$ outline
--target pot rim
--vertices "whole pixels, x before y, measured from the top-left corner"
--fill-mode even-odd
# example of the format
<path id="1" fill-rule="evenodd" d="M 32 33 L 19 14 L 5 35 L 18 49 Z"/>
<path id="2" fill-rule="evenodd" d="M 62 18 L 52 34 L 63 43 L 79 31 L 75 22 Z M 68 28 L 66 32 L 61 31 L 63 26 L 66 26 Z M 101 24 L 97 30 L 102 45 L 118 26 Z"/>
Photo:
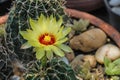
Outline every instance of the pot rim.
<path id="1" fill-rule="evenodd" d="M 7 20 L 9 15 L 7 13 L 6 15 L 0 16 L 0 25 L 6 23 Z"/>

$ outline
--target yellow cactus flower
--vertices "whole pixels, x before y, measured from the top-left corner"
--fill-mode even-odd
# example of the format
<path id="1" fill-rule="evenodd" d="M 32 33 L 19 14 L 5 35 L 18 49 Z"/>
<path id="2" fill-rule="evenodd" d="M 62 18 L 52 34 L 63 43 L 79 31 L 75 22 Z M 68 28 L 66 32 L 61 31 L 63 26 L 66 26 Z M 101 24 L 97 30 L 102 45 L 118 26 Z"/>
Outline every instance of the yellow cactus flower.
<path id="1" fill-rule="evenodd" d="M 31 46 L 35 47 L 34 48 L 34 51 L 36 51 L 36 57 L 37 59 L 41 59 L 43 56 L 47 56 L 48 59 L 51 59 L 53 56 L 55 54 L 61 57 L 65 56 L 64 55 L 64 51 L 69 52 L 73 51 L 72 50 L 70 47 L 64 44 L 68 39 L 66 36 L 71 30 L 71 28 L 70 27 L 66 27 L 62 26 L 63 21 L 61 16 L 59 20 L 56 20 L 53 16 L 47 17 L 46 17 L 43 15 L 42 15 L 37 19 L 39 20 L 36 20 L 30 19 L 30 23 L 31 29 L 27 29 L 26 31 L 20 31 L 20 33 L 23 37 L 23 38 L 27 40 L 27 44 L 25 43 L 26 45 Z"/>

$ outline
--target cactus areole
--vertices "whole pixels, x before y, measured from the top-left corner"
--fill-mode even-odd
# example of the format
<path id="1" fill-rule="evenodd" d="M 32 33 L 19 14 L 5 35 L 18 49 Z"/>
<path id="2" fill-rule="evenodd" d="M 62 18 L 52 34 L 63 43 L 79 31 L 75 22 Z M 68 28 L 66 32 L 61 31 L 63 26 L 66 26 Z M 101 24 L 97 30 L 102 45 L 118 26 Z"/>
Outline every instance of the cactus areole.
<path id="1" fill-rule="evenodd" d="M 37 21 L 40 15 L 42 14 L 47 17 L 51 17 L 49 16 L 52 15 L 58 20 L 59 16 L 62 16 L 62 18 L 66 16 L 63 10 L 64 10 L 64 2 L 66 1 L 62 0 L 15 0 L 14 2 L 13 0 L 13 5 L 11 9 L 10 10 L 9 15 L 6 26 L 6 42 L 5 42 L 9 53 L 15 53 L 19 58 L 21 60 L 24 62 L 29 62 L 27 61 L 33 60 L 35 59 L 34 54 L 35 56 L 33 49 L 33 47 L 36 47 L 32 45 L 29 45 L 26 47 L 30 46 L 28 47 L 32 46 L 31 48 L 23 49 L 21 49 L 21 47 L 27 40 L 22 37 L 20 33 L 20 31 L 26 31 L 26 30 L 31 28 L 30 21 L 30 17 L 32 21 Z M 49 45 L 49 46 L 55 44 L 57 40 L 56 36 L 53 36 L 55 35 L 49 32 L 43 32 L 45 33 L 39 34 L 39 36 L 37 40 L 39 40 L 39 44 L 44 45 L 44 46 Z M 54 26 L 50 26 L 48 25 L 50 24 L 46 25 L 50 27 L 52 30 L 53 29 L 53 32 L 56 31 L 54 28 L 52 28 Z M 35 38 L 31 35 L 30 34 L 31 38 L 37 39 Z M 41 24 L 40 27 L 42 26 Z"/>

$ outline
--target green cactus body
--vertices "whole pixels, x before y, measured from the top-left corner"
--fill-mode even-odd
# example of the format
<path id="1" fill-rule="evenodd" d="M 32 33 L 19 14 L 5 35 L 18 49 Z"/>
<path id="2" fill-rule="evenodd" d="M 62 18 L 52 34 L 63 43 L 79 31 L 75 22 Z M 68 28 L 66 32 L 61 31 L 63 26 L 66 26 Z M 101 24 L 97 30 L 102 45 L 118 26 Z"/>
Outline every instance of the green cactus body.
<path id="1" fill-rule="evenodd" d="M 19 32 L 21 31 L 25 31 L 26 29 L 30 28 L 29 22 L 29 18 L 36 19 L 41 15 L 39 14 L 45 14 L 43 15 L 48 16 L 52 14 L 53 15 L 56 17 L 60 15 L 60 16 L 64 16 L 63 6 L 64 2 L 64 0 L 16 0 L 15 2 L 14 0 L 13 6 L 10 11 L 9 13 L 9 17 L 6 25 L 6 37 L 5 39 L 7 47 L 9 53 L 14 53 L 18 55 L 16 56 L 18 56 L 20 60 L 28 60 L 29 62 L 30 58 L 32 60 L 36 57 L 32 57 L 34 56 L 33 48 L 25 49 L 20 49 L 21 45 L 25 42 L 26 42 L 21 36 Z M 26 61 L 22 61 L 24 62 Z"/>
<path id="2" fill-rule="evenodd" d="M 17 58 L 13 55 L 16 54 L 21 61 L 25 64 L 30 62 L 31 61 L 35 60 L 35 56 L 32 47 L 27 49 L 21 49 L 21 46 L 27 41 L 20 35 L 20 31 L 24 31 L 27 29 L 31 28 L 29 23 L 29 19 L 31 18 L 37 20 L 41 14 L 45 14 L 43 15 L 48 16 L 53 15 L 53 16 L 58 18 L 60 16 L 65 16 L 65 14 L 63 10 L 64 0 L 16 0 L 13 2 L 13 6 L 10 10 L 8 20 L 6 24 L 6 27 L 5 32 L 6 30 L 5 39 L 4 45 L 2 42 L 2 46 L 6 47 L 5 48 L 5 52 L 7 56 L 7 59 L 10 58 L 10 60 L 14 61 L 14 58 Z M 56 59 L 52 59 L 51 61 L 48 61 L 46 66 L 44 68 L 41 64 L 41 62 L 37 61 L 33 63 L 34 64 L 28 66 L 27 68 L 29 68 L 27 74 L 26 72 L 25 80 L 60 80 L 76 80 L 76 78 L 74 72 L 71 67 L 67 65 L 63 62 Z M 3 53 L 3 52 L 4 51 L 0 52 Z M 8 52 L 9 54 L 9 55 L 7 54 Z M 9 70 L 12 71 L 12 70 L 13 69 Z"/>
<path id="3" fill-rule="evenodd" d="M 28 71 L 25 76 L 25 80 L 77 80 L 75 76 L 75 74 L 73 70 L 70 66 L 66 64 L 62 61 L 54 58 L 55 59 L 51 59 L 53 60 L 47 62 L 47 66 L 44 68 L 42 68 L 42 66 L 40 62 L 40 61 L 33 62 L 33 63 L 27 66 L 29 67 Z"/>
<path id="4" fill-rule="evenodd" d="M 8 80 L 9 76 L 13 75 L 12 74 L 12 67 L 9 59 L 7 54 L 6 49 L 2 44 L 3 42 L 4 44 L 3 40 L 3 36 L 0 36 L 0 80 Z"/>

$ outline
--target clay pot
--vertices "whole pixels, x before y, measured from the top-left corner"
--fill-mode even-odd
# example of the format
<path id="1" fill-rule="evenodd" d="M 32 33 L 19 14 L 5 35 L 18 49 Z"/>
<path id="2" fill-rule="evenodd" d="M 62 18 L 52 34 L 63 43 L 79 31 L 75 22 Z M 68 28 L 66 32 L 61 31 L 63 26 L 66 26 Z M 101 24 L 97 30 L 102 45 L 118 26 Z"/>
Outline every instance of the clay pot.
<path id="1" fill-rule="evenodd" d="M 0 17 L 0 25 L 5 23 L 7 21 L 8 15 L 7 14 Z"/>
<path id="2" fill-rule="evenodd" d="M 83 11 L 90 11 L 95 10 L 101 8 L 104 4 L 103 5 L 103 0 L 66 0 L 66 7 L 69 8 L 75 9 Z"/>

